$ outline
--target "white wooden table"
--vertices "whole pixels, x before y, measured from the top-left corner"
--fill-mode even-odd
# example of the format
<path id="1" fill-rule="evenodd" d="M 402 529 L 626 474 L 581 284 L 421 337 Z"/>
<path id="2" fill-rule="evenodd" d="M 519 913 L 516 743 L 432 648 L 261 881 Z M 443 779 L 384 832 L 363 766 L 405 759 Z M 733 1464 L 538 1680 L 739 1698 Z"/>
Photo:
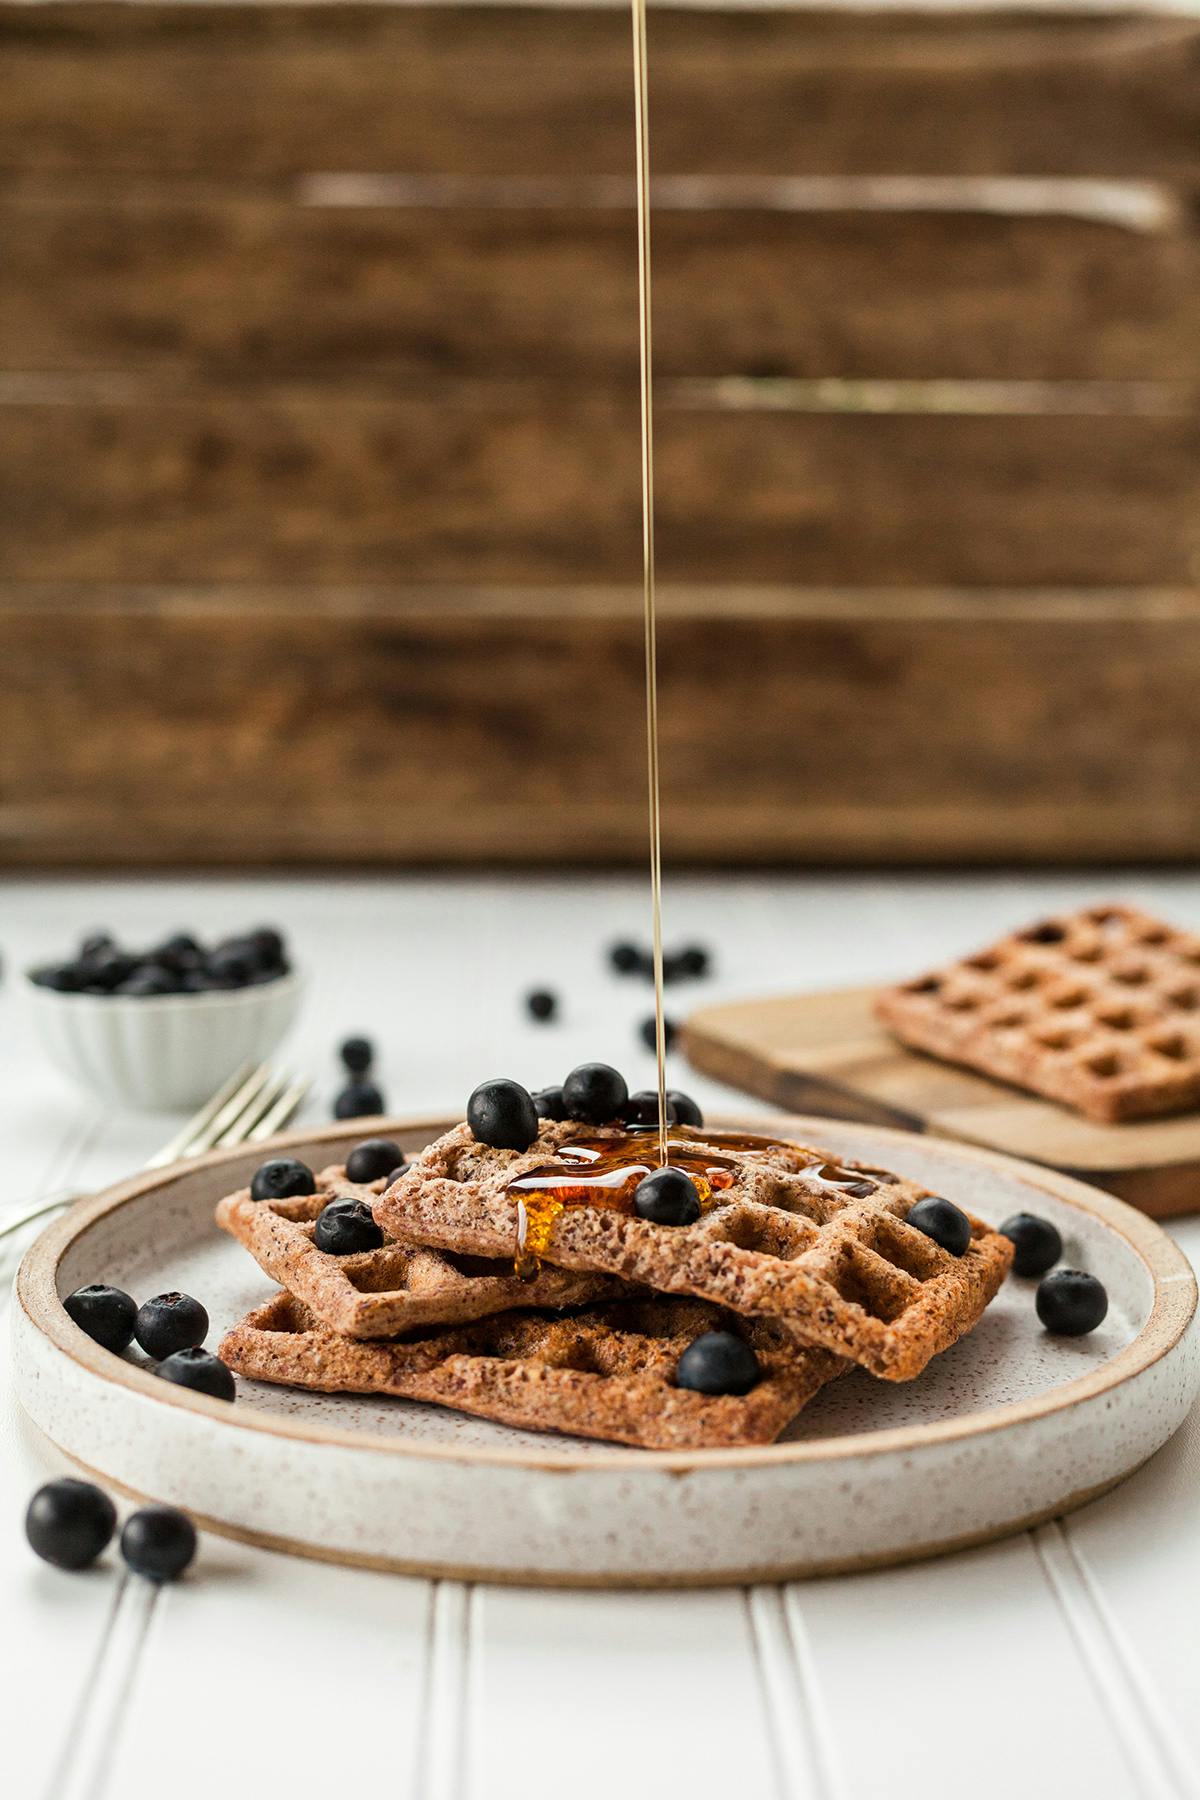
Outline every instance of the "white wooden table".
<path id="1" fill-rule="evenodd" d="M 905 1569 L 780 1588 L 645 1594 L 544 1592 L 408 1580 L 288 1559 L 207 1536 L 193 1577 L 161 1593 L 105 1565 L 74 1579 L 38 1564 L 20 1526 L 27 1495 L 59 1465 L 5 1396 L 0 1464 L 0 1794 L 7 1800 L 197 1800 L 383 1794 L 394 1800 L 580 1800 L 812 1796 L 814 1800 L 964 1800 L 1052 1795 L 1063 1800 L 1191 1800 L 1200 1793 L 1200 1421 L 1193 1422 L 1131 1482 L 1068 1520 L 983 1550 Z M 587 1057 L 620 1063 L 634 1086 L 651 1084 L 651 1057 L 635 1037 L 647 990 L 608 975 L 602 950 L 614 936 L 646 932 L 646 886 L 635 879 L 423 879 L 10 884 L 0 892 L 0 941 L 7 969 L 60 952 L 84 929 L 104 926 L 145 941 L 180 925 L 211 933 L 278 919 L 313 976 L 292 1054 L 319 1077 L 309 1117 L 328 1117 L 337 1039 L 360 1028 L 377 1039 L 388 1100 L 398 1114 L 460 1109 L 476 1079 L 505 1072 L 540 1086 Z M 667 941 L 700 938 L 717 950 L 716 980 L 670 993 L 669 1003 L 874 979 L 973 943 L 1046 906 L 1120 892 L 1200 925 L 1200 878 L 711 878 L 668 883 Z M 161 1120 L 110 1115 L 65 1087 L 22 1036 L 10 980 L 0 991 L 0 1111 L 7 1205 L 67 1183 L 94 1188 L 130 1171 L 167 1135 Z M 540 1028 L 523 1017 L 520 994 L 543 982 L 563 994 L 562 1023 Z M 675 1079 L 711 1104 L 730 1097 L 679 1068 Z M 1195 1258 L 1200 1223 L 1182 1222 L 1176 1235 Z"/>

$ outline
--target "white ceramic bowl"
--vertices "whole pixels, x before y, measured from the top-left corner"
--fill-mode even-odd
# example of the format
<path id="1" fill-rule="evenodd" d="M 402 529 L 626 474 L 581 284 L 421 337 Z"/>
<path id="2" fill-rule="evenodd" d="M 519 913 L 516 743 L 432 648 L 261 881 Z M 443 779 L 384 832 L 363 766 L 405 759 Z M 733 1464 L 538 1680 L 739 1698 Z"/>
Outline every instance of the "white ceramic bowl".
<path id="1" fill-rule="evenodd" d="M 36 985 L 26 974 L 23 983 L 26 1009 L 46 1053 L 59 1070 L 100 1098 L 133 1108 L 156 1111 L 184 1110 L 202 1104 L 244 1061 L 263 1059 L 273 1051 L 294 1021 L 301 995 L 302 979 L 295 971 L 274 981 L 244 989 L 197 994 L 137 997 L 62 993 Z"/>

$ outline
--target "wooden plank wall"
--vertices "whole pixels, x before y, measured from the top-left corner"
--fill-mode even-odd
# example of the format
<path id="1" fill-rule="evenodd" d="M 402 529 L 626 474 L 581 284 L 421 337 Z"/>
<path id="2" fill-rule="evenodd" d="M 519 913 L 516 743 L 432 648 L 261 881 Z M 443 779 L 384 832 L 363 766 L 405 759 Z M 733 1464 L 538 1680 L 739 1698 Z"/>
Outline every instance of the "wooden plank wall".
<path id="1" fill-rule="evenodd" d="M 0 857 L 16 863 L 633 859 L 643 854 L 635 290 L 628 23 L 621 7 L 0 3 L 0 660 L 7 676 L 0 748 Z M 1195 224 L 1200 154 L 1200 21 L 1071 10 L 1058 13 L 657 10 L 652 17 L 665 819 L 669 855 L 722 861 L 1190 857 L 1199 849 L 1200 290 Z"/>

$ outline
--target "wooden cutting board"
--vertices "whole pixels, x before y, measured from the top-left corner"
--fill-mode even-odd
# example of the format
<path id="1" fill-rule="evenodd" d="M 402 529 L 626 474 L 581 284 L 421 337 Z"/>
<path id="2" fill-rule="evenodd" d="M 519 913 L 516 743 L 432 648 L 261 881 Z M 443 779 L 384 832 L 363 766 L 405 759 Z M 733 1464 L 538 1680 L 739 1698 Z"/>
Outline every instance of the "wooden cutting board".
<path id="1" fill-rule="evenodd" d="M 1200 1209 L 1200 1113 L 1123 1125 L 1096 1124 L 1056 1104 L 903 1047 L 874 1019 L 873 988 L 860 988 L 732 1003 L 700 1009 L 686 1021 L 681 1046 L 695 1069 L 788 1110 L 894 1126 L 956 1139 L 1040 1163 L 1109 1190 L 1156 1218 Z"/>

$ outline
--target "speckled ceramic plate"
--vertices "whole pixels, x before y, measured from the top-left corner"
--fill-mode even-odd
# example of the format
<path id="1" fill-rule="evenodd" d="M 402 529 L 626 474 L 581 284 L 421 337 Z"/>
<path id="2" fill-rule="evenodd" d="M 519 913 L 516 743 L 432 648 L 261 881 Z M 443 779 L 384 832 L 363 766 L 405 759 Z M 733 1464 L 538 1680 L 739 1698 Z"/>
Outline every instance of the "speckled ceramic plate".
<path id="1" fill-rule="evenodd" d="M 911 1175 L 994 1223 L 1022 1208 L 1052 1216 L 1064 1235 L 1067 1264 L 1088 1268 L 1107 1284 L 1111 1309 L 1101 1329 L 1083 1340 L 1052 1339 L 1037 1325 L 1031 1283 L 1010 1280 L 977 1329 L 909 1385 L 884 1384 L 857 1372 L 825 1389 L 774 1447 L 700 1453 L 651 1453 L 516 1431 L 402 1400 L 319 1396 L 243 1381 L 234 1407 L 163 1384 L 134 1359 L 105 1354 L 71 1324 L 58 1298 L 90 1280 L 110 1281 L 141 1298 L 174 1287 L 202 1296 L 212 1315 L 212 1341 L 271 1289 L 244 1251 L 212 1224 L 215 1200 L 248 1179 L 264 1148 L 222 1154 L 138 1178 L 80 1204 L 42 1236 L 22 1263 L 14 1312 L 16 1384 L 33 1421 L 71 1457 L 131 1493 L 181 1503 L 216 1530 L 303 1554 L 406 1571 L 552 1584 L 698 1584 L 823 1573 L 907 1559 L 989 1539 L 1070 1509 L 1122 1479 L 1159 1448 L 1181 1423 L 1200 1385 L 1195 1282 L 1185 1258 L 1158 1227 L 1122 1203 L 1063 1177 L 961 1145 L 824 1119 L 721 1120 L 773 1131 Z M 315 1165 L 337 1159 L 362 1124 L 278 1140 Z M 443 1120 L 389 1128 L 409 1151 L 446 1129 Z"/>

